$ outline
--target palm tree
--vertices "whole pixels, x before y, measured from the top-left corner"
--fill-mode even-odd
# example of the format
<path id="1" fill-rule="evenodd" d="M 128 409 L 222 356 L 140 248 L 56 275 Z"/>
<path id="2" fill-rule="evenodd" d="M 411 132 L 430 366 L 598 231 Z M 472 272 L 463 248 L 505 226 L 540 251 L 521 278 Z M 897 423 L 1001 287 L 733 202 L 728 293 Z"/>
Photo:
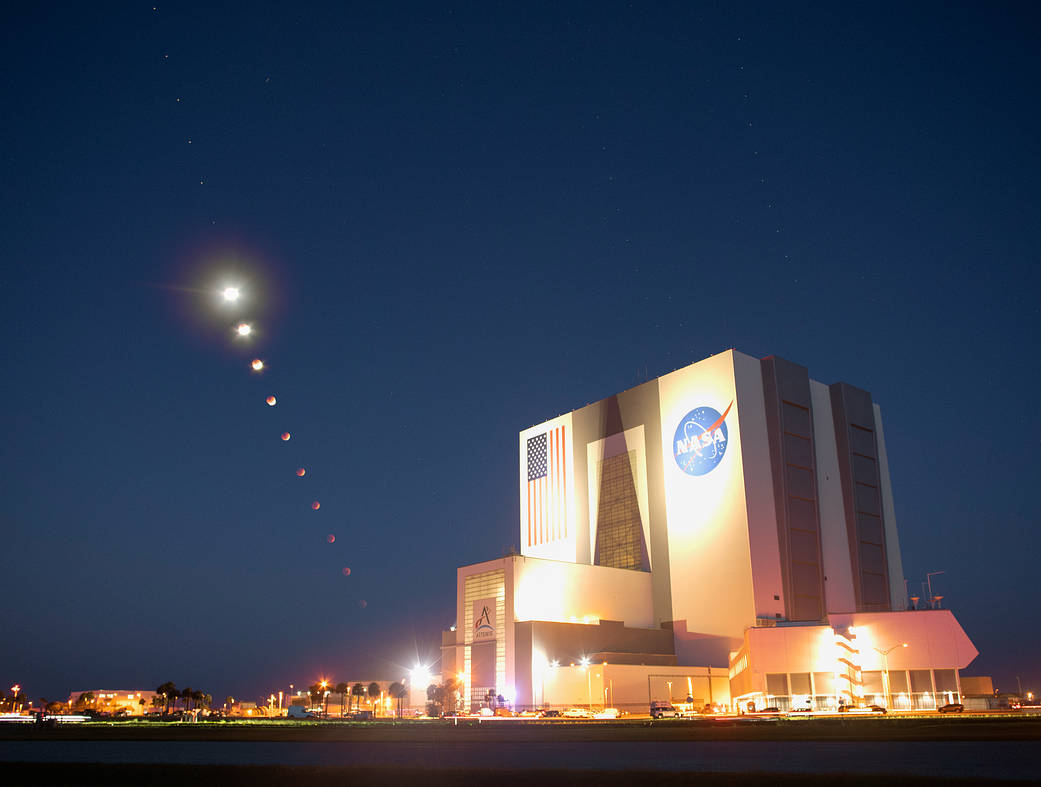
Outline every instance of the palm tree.
<path id="1" fill-rule="evenodd" d="M 391 697 L 397 699 L 397 715 L 399 719 L 401 716 L 401 701 L 408 693 L 406 688 L 402 683 L 395 681 L 389 686 L 388 691 Z"/>
<path id="2" fill-rule="evenodd" d="M 382 692 L 378 683 L 376 682 L 371 682 L 367 688 L 367 694 L 370 700 L 370 704 L 373 710 L 373 714 L 375 717 L 376 702 Z"/>
<path id="3" fill-rule="evenodd" d="M 196 708 L 200 708 L 209 707 L 209 703 L 212 701 L 212 697 L 201 690 L 192 691 L 192 699 Z"/>
<path id="4" fill-rule="evenodd" d="M 308 687 L 309 694 L 311 701 L 311 707 L 313 708 L 315 703 L 319 702 L 323 695 L 325 690 L 319 681 Z"/>
<path id="5" fill-rule="evenodd" d="M 357 698 L 357 703 L 360 709 L 361 698 L 365 696 L 365 688 L 363 684 L 359 683 L 355 683 L 351 688 L 352 703 L 354 702 L 354 698 Z"/>
<path id="6" fill-rule="evenodd" d="M 461 687 L 459 682 L 456 677 L 452 676 L 445 679 L 442 684 L 444 704 L 445 704 L 444 710 L 449 713 L 456 713 L 458 702 L 458 693 Z"/>
<path id="7" fill-rule="evenodd" d="M 75 703 L 79 706 L 85 707 L 95 702 L 96 697 L 94 693 L 90 691 L 82 693 Z"/>
<path id="8" fill-rule="evenodd" d="M 164 707 L 166 703 L 165 697 L 160 694 L 156 694 L 156 695 L 152 697 L 151 703 L 152 707 L 157 708 Z"/>
<path id="9" fill-rule="evenodd" d="M 180 693 L 181 698 L 185 700 L 185 711 L 190 711 L 191 707 L 190 708 L 191 701 L 193 697 L 193 689 L 190 687 L 185 687 Z"/>
<path id="10" fill-rule="evenodd" d="M 156 693 L 164 698 L 164 712 L 169 712 L 170 706 L 176 703 L 176 699 L 179 695 L 176 685 L 172 682 L 166 682 L 157 687 Z"/>
<path id="11" fill-rule="evenodd" d="M 347 683 L 343 682 L 338 682 L 334 688 L 334 692 L 340 695 L 340 716 L 344 717 L 344 704 L 349 687 Z"/>

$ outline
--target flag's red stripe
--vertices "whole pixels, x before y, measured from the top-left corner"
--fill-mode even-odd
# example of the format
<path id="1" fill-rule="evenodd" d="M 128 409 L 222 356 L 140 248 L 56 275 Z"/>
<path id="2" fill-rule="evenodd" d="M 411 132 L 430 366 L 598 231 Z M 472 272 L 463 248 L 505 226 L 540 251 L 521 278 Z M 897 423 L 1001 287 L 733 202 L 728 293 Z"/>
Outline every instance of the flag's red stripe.
<path id="1" fill-rule="evenodd" d="M 542 544 L 550 540 L 550 478 L 542 478 Z"/>
<path id="2" fill-rule="evenodd" d="M 551 513 L 552 520 L 551 521 L 550 540 L 555 541 L 557 537 L 558 515 L 557 507 L 559 492 L 558 481 L 556 471 L 556 461 L 557 439 L 556 430 L 551 431 L 551 463 L 552 483 L 553 489 L 551 497 L 552 504 Z"/>
<path id="3" fill-rule="evenodd" d="M 528 499 L 527 511 L 528 527 L 528 533 L 527 544 L 530 548 L 532 544 L 532 522 L 531 518 L 532 514 L 531 507 L 531 482 L 529 481 L 527 485 Z"/>
<path id="4" fill-rule="evenodd" d="M 562 479 L 560 471 L 561 461 L 560 427 L 555 431 L 554 450 L 555 457 L 554 470 L 554 475 L 557 488 L 557 493 L 555 497 L 556 520 L 554 529 L 555 539 L 559 539 L 561 534 L 562 518 L 561 500 L 562 494 Z"/>
<path id="5" fill-rule="evenodd" d="M 561 465 L 562 481 L 563 525 L 563 537 L 567 539 L 567 517 L 568 513 L 567 504 L 567 489 L 566 466 L 566 446 L 565 427 L 563 424 L 560 429 L 561 433 L 561 448 L 562 458 Z"/>

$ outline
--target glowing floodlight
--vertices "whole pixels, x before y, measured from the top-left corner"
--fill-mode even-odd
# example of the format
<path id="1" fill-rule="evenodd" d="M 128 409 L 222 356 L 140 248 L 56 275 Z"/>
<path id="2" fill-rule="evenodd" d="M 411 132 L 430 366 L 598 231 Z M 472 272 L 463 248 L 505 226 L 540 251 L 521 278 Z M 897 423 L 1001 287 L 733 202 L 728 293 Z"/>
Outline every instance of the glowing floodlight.
<path id="1" fill-rule="evenodd" d="M 270 394 L 265 400 L 268 406 L 275 406 L 277 402 L 276 397 Z"/>
<path id="2" fill-rule="evenodd" d="M 238 287 L 228 286 L 222 292 L 222 297 L 225 302 L 234 302 L 238 300 L 240 296 L 240 291 Z"/>
<path id="3" fill-rule="evenodd" d="M 252 328 L 250 324 L 246 323 L 241 323 L 237 326 L 236 330 L 239 336 L 243 336 L 244 337 L 249 336 L 252 332 Z"/>
<path id="4" fill-rule="evenodd" d="M 284 441 L 289 441 L 291 436 L 289 432 L 285 432 L 281 434 L 281 440 Z"/>
<path id="5" fill-rule="evenodd" d="M 254 359 L 251 363 L 251 368 L 255 371 L 259 371 L 264 368 L 264 364 L 262 360 L 258 359 Z"/>

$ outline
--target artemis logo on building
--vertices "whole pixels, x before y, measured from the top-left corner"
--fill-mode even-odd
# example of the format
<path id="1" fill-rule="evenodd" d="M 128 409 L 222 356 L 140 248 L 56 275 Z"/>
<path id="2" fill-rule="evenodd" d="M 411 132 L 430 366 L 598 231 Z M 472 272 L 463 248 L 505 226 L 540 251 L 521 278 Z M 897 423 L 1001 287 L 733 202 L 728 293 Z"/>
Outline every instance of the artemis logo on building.
<path id="1" fill-rule="evenodd" d="M 712 407 L 699 407 L 691 411 L 682 419 L 677 427 L 674 438 L 674 459 L 682 471 L 692 476 L 699 476 L 707 474 L 719 464 L 725 453 L 728 440 L 728 431 L 725 420 L 732 406 L 733 400 L 722 415 Z"/>
<path id="2" fill-rule="evenodd" d="M 494 600 L 479 600 L 474 602 L 473 613 L 474 622 L 473 629 L 473 639 L 495 639 L 494 616 L 494 605 L 490 608 L 489 604 L 494 604 Z"/>

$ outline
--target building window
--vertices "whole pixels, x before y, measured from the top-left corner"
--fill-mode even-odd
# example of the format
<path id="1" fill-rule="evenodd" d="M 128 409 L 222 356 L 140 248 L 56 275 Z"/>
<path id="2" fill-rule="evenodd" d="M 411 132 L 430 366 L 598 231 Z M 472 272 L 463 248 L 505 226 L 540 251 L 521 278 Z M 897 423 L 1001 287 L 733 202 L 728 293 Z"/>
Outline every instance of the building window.
<path id="1" fill-rule="evenodd" d="M 595 564 L 602 566 L 634 570 L 649 570 L 649 561 L 644 553 L 643 530 L 633 473 L 636 461 L 636 451 L 630 451 L 600 461 L 598 475 L 600 484 L 597 520 Z"/>

